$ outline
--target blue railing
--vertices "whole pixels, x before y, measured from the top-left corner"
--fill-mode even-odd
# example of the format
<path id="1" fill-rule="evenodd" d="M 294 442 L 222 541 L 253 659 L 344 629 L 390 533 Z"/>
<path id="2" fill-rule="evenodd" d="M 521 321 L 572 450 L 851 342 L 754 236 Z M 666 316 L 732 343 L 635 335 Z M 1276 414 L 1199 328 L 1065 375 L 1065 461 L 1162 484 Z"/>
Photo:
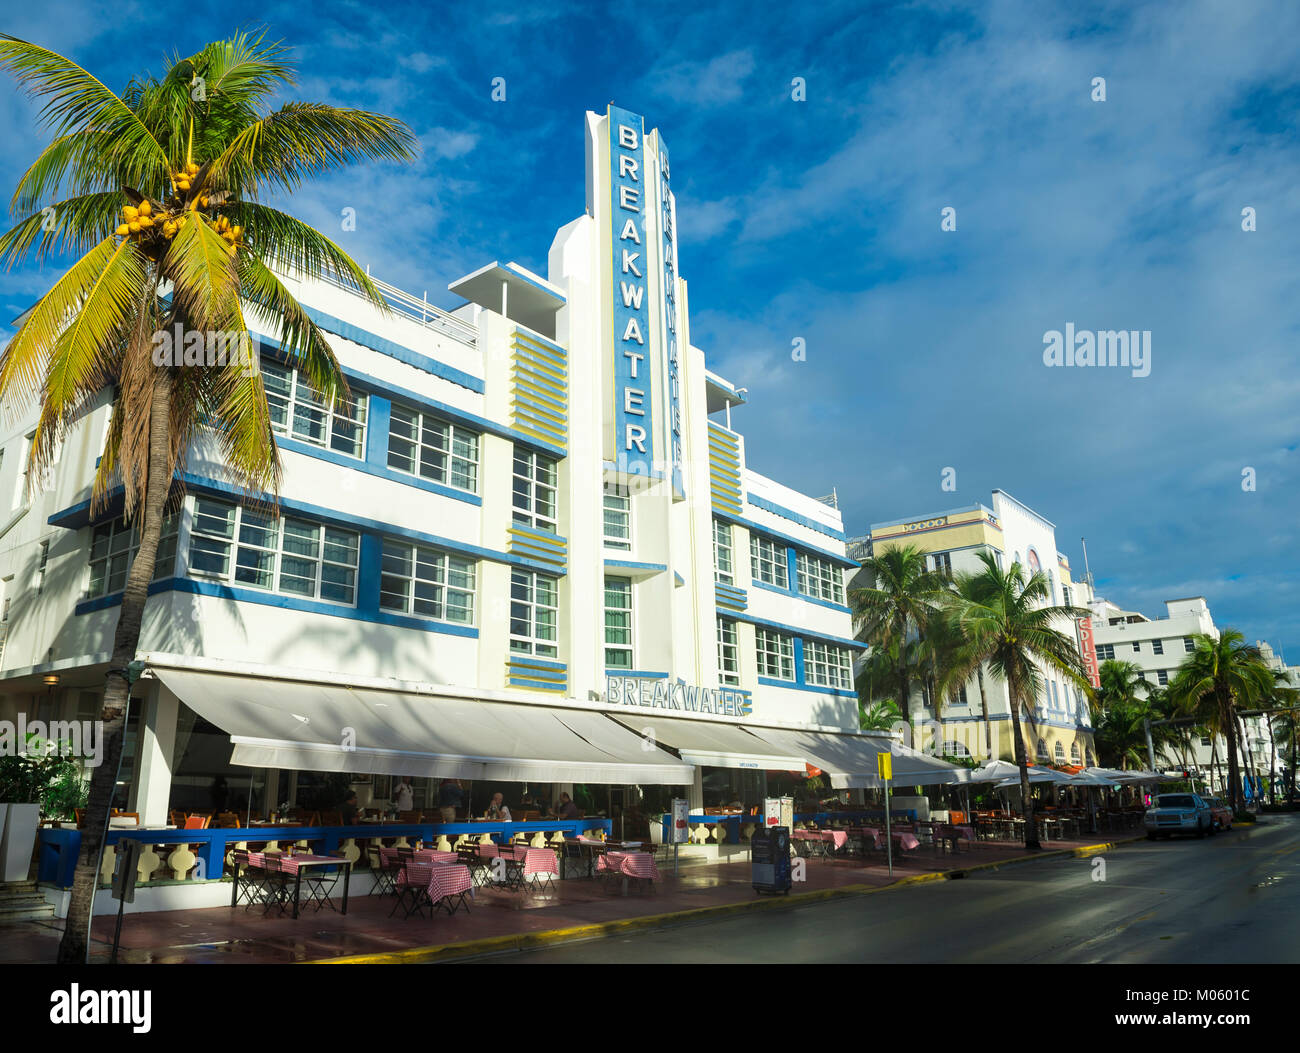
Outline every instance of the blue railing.
<path id="1" fill-rule="evenodd" d="M 428 843 L 443 835 L 454 838 L 464 833 L 478 837 L 488 833 L 495 839 L 516 834 L 561 831 L 572 837 L 598 829 L 612 835 L 612 820 L 591 818 L 567 821 L 418 823 L 414 824 L 389 823 L 348 826 L 266 826 L 185 830 L 135 829 L 110 829 L 106 841 L 112 846 L 125 837 L 145 844 L 167 846 L 196 845 L 201 875 L 218 880 L 223 874 L 225 856 L 232 845 L 240 843 L 259 844 L 273 841 L 292 843 L 310 841 L 313 850 L 325 854 L 335 851 L 348 839 L 420 838 Z M 70 888 L 81 843 L 81 831 L 46 827 L 39 833 L 38 881 L 62 888 Z"/>
<path id="2" fill-rule="evenodd" d="M 747 824 L 761 825 L 763 816 L 741 815 L 714 815 L 693 813 L 688 816 L 689 825 L 723 825 L 727 832 L 726 844 L 739 844 L 741 828 Z M 795 813 L 794 822 L 813 822 L 823 827 L 832 821 L 840 822 L 884 821 L 884 809 L 842 812 Z M 901 810 L 891 809 L 891 820 L 897 822 L 912 822 L 916 820 L 916 810 Z M 665 841 L 669 840 L 668 833 L 671 822 L 671 814 L 662 813 L 661 822 Z"/>

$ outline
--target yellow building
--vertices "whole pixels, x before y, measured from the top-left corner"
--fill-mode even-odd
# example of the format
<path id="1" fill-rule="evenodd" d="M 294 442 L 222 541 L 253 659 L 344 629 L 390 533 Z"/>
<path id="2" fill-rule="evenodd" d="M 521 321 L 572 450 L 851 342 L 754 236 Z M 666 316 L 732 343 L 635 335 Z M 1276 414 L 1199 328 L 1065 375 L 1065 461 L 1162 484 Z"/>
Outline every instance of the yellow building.
<path id="1" fill-rule="evenodd" d="M 914 545 L 926 553 L 930 568 L 955 574 L 980 571 L 979 553 L 990 552 L 1002 567 L 1018 561 L 1029 573 L 1041 571 L 1048 580 L 1053 603 L 1087 607 L 1093 597 L 1088 581 L 1074 579 L 1067 557 L 1056 549 L 1055 525 L 1004 491 L 994 490 L 991 508 L 981 503 L 926 515 L 873 524 L 867 537 L 858 539 L 855 559 L 895 546 Z M 913 683 L 908 717 L 921 749 L 954 756 L 972 756 L 978 760 L 1015 758 L 1009 699 L 1005 683 L 984 668 L 988 720 L 984 719 L 978 677 L 973 677 L 954 697 L 944 701 L 937 713 L 927 683 Z M 1097 763 L 1089 712 L 1083 692 L 1054 671 L 1040 670 L 1042 683 L 1029 720 L 1021 720 L 1030 762 L 1088 765 Z M 1057 627 L 1079 641 L 1078 626 L 1065 620 Z M 869 585 L 859 574 L 850 587 Z"/>

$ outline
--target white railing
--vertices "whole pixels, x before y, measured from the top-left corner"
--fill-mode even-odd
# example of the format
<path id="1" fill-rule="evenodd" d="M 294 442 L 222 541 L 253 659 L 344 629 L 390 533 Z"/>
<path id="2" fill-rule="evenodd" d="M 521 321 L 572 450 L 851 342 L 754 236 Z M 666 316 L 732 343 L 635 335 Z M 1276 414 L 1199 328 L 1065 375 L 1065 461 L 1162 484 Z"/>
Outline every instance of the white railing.
<path id="1" fill-rule="evenodd" d="M 371 276 L 370 280 L 393 309 L 404 316 L 434 331 L 472 347 L 476 346 L 477 331 L 474 326 L 429 303 L 426 297 L 419 299 L 404 291 Z M 322 273 L 321 281 L 358 296 L 355 286 L 330 273 Z"/>

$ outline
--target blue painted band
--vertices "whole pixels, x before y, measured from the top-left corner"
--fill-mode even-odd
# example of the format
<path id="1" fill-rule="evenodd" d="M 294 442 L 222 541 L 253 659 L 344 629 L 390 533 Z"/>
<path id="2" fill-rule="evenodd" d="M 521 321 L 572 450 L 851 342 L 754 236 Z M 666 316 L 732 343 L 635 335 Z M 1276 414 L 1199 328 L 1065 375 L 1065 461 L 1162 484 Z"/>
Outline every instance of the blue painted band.
<path id="1" fill-rule="evenodd" d="M 833 610 L 839 613 L 852 614 L 851 608 L 802 593 L 794 588 L 782 588 L 754 579 L 751 583 L 752 587 L 774 593 Z"/>
<path id="2" fill-rule="evenodd" d="M 641 570 L 655 572 L 663 572 L 668 570 L 667 565 L 663 564 L 614 559 L 605 559 L 603 563 L 604 567 L 618 569 Z"/>
<path id="3" fill-rule="evenodd" d="M 820 641 L 832 643 L 845 647 L 865 649 L 869 646 L 861 641 L 840 637 L 825 633 L 759 618 L 749 614 L 737 616 L 736 620 L 786 633 L 794 637 L 809 638 Z"/>
<path id="4" fill-rule="evenodd" d="M 840 541 L 844 541 L 846 537 L 844 532 L 780 505 L 757 496 L 750 493 L 749 502 L 752 506 L 769 512 Z"/>
<path id="5" fill-rule="evenodd" d="M 822 687 L 810 684 L 764 677 L 759 676 L 757 680 L 760 685 L 811 692 L 848 698 L 857 698 L 857 692 L 834 688 Z"/>
<path id="6" fill-rule="evenodd" d="M 861 564 L 841 554 L 814 546 L 808 542 L 777 531 L 772 528 L 741 516 L 727 513 L 719 513 L 719 517 L 754 532 L 816 555 L 845 567 L 857 568 Z"/>

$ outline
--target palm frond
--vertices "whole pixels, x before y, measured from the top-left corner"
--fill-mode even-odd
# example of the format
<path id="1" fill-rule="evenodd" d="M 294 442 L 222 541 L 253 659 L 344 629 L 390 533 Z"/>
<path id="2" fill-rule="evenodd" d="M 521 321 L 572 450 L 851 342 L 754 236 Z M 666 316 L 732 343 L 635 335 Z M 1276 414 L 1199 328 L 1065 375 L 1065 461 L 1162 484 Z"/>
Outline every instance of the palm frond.
<path id="1" fill-rule="evenodd" d="M 120 221 L 118 210 L 123 199 L 121 193 L 110 191 L 88 194 L 55 203 L 25 218 L 0 237 L 0 259 L 6 270 L 26 260 L 35 244 L 35 259 L 40 263 L 52 253 L 84 253 L 110 236 Z"/>

